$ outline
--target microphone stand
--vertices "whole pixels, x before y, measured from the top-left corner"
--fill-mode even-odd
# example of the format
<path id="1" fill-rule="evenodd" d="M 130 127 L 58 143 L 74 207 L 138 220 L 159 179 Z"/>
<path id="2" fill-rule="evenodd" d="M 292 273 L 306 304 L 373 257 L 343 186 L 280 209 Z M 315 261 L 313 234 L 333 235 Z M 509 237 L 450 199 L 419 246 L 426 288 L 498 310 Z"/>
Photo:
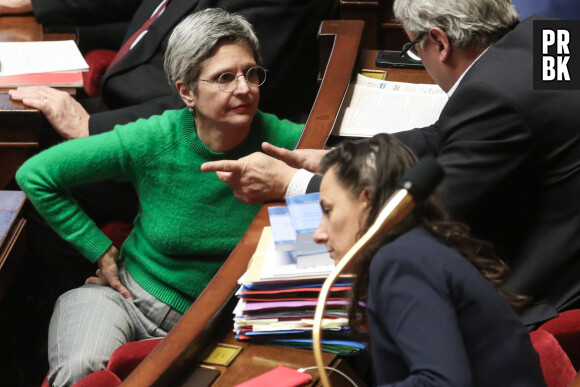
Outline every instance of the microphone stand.
<path id="1" fill-rule="evenodd" d="M 337 264 L 333 270 L 328 276 L 322 286 L 318 299 L 314 317 L 313 332 L 312 330 L 314 356 L 319 373 L 322 385 L 325 387 L 330 387 L 330 383 L 324 365 L 322 358 L 321 339 L 321 324 L 329 291 L 336 279 L 346 266 L 371 242 L 384 231 L 388 230 L 394 226 L 408 214 L 415 206 L 413 198 L 406 189 L 399 189 L 391 196 L 373 224 L 365 234 L 357 241 Z"/>
<path id="2" fill-rule="evenodd" d="M 383 232 L 392 228 L 411 212 L 417 203 L 427 198 L 444 176 L 443 168 L 431 157 L 425 157 L 403 177 L 402 181 L 399 185 L 399 189 L 392 194 L 372 225 L 366 233 L 356 242 L 336 265 L 323 284 L 318 299 L 315 311 L 313 328 L 312 332 L 314 356 L 323 387 L 331 387 L 322 359 L 321 336 L 321 325 L 329 290 L 338 276 L 351 261 L 358 256 L 358 253 Z"/>

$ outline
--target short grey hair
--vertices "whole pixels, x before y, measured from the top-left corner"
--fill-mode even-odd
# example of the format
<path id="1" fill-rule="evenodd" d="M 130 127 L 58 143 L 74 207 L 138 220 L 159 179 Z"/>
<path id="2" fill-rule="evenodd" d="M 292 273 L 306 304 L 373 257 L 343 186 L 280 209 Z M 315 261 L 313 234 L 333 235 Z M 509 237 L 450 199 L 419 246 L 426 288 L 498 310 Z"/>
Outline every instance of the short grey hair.
<path id="1" fill-rule="evenodd" d="M 407 31 L 417 34 L 428 32 L 430 28 L 436 27 L 444 30 L 453 47 L 465 47 L 473 45 L 480 45 L 485 46 L 495 41 L 516 24 L 519 20 L 519 15 L 510 0 L 395 0 L 393 6 L 394 15 L 403 25 Z"/>
<path id="2" fill-rule="evenodd" d="M 223 41 L 234 42 L 246 42 L 252 51 L 257 64 L 262 64 L 258 39 L 251 24 L 241 15 L 229 14 L 226 10 L 218 8 L 209 8 L 192 14 L 183 19 L 175 28 L 170 37 L 165 55 L 164 68 L 170 84 L 175 90 L 175 82 L 181 79 L 196 95 L 197 91 L 197 79 L 202 68 L 204 61 L 213 55 L 216 47 Z"/>

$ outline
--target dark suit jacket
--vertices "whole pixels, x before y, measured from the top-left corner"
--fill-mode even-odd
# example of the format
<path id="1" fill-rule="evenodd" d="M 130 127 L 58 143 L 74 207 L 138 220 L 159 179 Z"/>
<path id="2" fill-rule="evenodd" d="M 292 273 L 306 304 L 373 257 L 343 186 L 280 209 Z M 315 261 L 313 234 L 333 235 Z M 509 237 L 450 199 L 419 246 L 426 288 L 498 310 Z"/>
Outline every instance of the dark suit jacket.
<path id="1" fill-rule="evenodd" d="M 503 250 L 513 274 L 508 283 L 510 290 L 530 295 L 546 305 L 535 305 L 523 319 L 527 322 L 537 322 L 555 316 L 549 305 L 561 312 L 580 303 L 580 91 L 534 91 L 532 79 L 532 31 L 533 21 L 527 18 L 489 48 L 469 70 L 446 105 L 435 125 L 398 134 L 400 138 L 421 155 L 434 154 L 447 173 L 440 190 L 445 203 L 453 216 L 469 224 L 475 235 L 492 241 Z"/>
<path id="2" fill-rule="evenodd" d="M 575 0 L 546 0 L 540 1 L 518 0 L 512 0 L 512 2 L 522 18 L 531 16 L 535 14 L 540 14 L 547 17 L 567 20 L 576 19 L 580 19 L 580 3 Z"/>
<path id="3" fill-rule="evenodd" d="M 304 120 L 311 108 L 317 91 L 318 57 L 317 31 L 322 20 L 337 17 L 338 2 L 333 0 L 172 0 L 166 10 L 152 26 L 140 42 L 121 60 L 104 74 L 102 85 L 102 98 L 109 110 L 92 114 L 89 123 L 90 134 L 94 134 L 113 129 L 114 125 L 129 122 L 171 109 L 181 108 L 185 105 L 168 84 L 163 68 L 164 53 L 170 33 L 183 17 L 197 10 L 210 7 L 222 7 L 245 16 L 253 25 L 260 41 L 264 67 L 269 69 L 267 82 L 261 87 L 260 109 L 287 119 Z M 143 0 L 130 23 L 123 41 L 129 38 L 150 16 L 161 0 Z M 34 10 L 39 21 L 55 19 L 46 16 L 64 8 L 58 0 L 50 12 L 48 4 L 44 4 L 42 10 Z M 96 0 L 77 0 L 78 11 L 96 8 Z M 106 29 L 100 31 L 102 40 L 109 40 Z M 118 30 L 113 30 L 112 34 L 118 34 Z"/>
<path id="4" fill-rule="evenodd" d="M 449 386 L 545 386 L 538 357 L 531 344 L 529 335 L 507 302 L 500 297 L 491 283 L 482 277 L 477 269 L 456 251 L 442 244 L 426 230 L 414 229 L 381 248 L 370 264 L 367 309 L 371 341 L 370 345 L 376 386 L 409 386 L 426 385 Z"/>
<path id="5" fill-rule="evenodd" d="M 31 0 L 34 14 L 38 21 L 46 25 L 67 25 L 78 26 L 88 24 L 103 24 L 122 21 L 129 21 L 143 0 L 126 0 L 122 1 L 112 0 L 97 0 L 93 1 L 85 0 Z"/>

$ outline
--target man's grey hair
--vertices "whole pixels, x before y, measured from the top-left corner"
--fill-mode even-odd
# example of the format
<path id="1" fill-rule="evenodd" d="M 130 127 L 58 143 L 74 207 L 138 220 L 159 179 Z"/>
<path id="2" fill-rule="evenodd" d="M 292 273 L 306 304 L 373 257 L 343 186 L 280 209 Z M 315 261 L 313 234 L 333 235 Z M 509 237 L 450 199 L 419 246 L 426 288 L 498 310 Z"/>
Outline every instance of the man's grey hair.
<path id="1" fill-rule="evenodd" d="M 395 0 L 393 6 L 394 15 L 403 25 L 407 31 L 416 35 L 428 32 L 430 28 L 436 27 L 444 30 L 453 47 L 465 47 L 473 45 L 486 46 L 495 41 L 516 24 L 519 20 L 519 15 L 510 0 Z"/>
<path id="2" fill-rule="evenodd" d="M 252 26 L 243 16 L 229 13 L 223 9 L 217 8 L 209 8 L 192 14 L 183 19 L 175 28 L 170 37 L 165 55 L 164 68 L 170 84 L 175 90 L 176 80 L 182 80 L 196 95 L 197 91 L 197 79 L 205 60 L 212 56 L 217 45 L 225 41 L 232 42 L 246 42 L 252 51 L 257 64 L 262 62 L 259 49 L 259 43 Z"/>

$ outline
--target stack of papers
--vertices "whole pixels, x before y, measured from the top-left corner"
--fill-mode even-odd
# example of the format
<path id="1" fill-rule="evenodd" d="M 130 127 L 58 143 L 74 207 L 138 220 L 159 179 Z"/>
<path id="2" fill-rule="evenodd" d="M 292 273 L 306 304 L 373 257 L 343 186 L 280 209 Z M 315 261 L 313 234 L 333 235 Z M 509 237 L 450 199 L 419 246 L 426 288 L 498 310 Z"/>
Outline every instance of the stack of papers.
<path id="1" fill-rule="evenodd" d="M 313 235 L 322 217 L 322 213 L 319 201 L 319 192 L 302 195 L 286 197 L 287 206 L 274 206 L 268 208 L 269 216 L 276 254 L 280 256 L 276 260 L 290 260 L 295 263 L 299 269 L 311 267 L 330 266 L 334 265 L 325 246 L 314 242 Z"/>
<path id="2" fill-rule="evenodd" d="M 260 242 L 247 271 L 239 282 L 241 286 L 237 293 L 239 300 L 234 312 L 234 330 L 238 340 L 279 346 L 312 349 L 312 331 L 314 315 L 320 290 L 326 277 L 333 269 L 333 265 L 317 268 L 299 269 L 295 263 L 278 259 L 271 234 L 271 227 L 265 227 Z M 345 355 L 356 354 L 366 347 L 364 343 L 353 340 L 348 323 L 347 311 L 348 293 L 351 289 L 351 277 L 342 277 L 332 288 L 327 300 L 324 318 L 322 324 L 322 349 L 327 352 Z"/>
<path id="3" fill-rule="evenodd" d="M 44 85 L 56 87 L 82 87 L 82 72 L 88 71 L 88 65 L 73 40 L 63 41 L 21 42 L 0 42 L 0 87 L 14 87 L 28 85 Z"/>
<path id="4" fill-rule="evenodd" d="M 436 122 L 448 99 L 447 95 L 438 85 L 428 84 L 418 84 L 380 80 L 375 79 L 358 74 L 355 82 L 351 83 L 348 88 L 335 125 L 332 134 L 339 136 L 362 137 L 370 137 L 379 133 L 393 133 L 428 126 Z"/>

